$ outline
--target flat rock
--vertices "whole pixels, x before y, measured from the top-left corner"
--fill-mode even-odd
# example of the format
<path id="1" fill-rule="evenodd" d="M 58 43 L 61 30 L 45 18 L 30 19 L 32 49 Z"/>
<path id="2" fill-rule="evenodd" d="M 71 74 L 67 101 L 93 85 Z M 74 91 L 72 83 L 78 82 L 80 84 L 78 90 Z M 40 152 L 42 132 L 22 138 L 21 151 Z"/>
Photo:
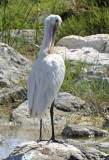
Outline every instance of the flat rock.
<path id="1" fill-rule="evenodd" d="M 102 136 L 108 136 L 109 134 L 107 131 L 94 127 L 90 126 L 92 127 L 88 126 L 84 126 L 76 125 L 70 125 L 70 124 L 66 126 L 63 130 L 61 134 L 62 135 L 68 137 L 87 137 Z"/>
<path id="2" fill-rule="evenodd" d="M 92 149 L 87 147 L 87 149 L 79 146 L 79 148 L 76 147 L 78 146 L 75 146 L 67 144 L 63 144 L 53 143 L 47 144 L 46 140 L 45 142 L 43 142 L 37 143 L 33 141 L 31 142 L 29 142 L 23 143 L 17 146 L 11 154 L 4 160 L 25 160 L 38 160 L 36 159 L 45 160 L 53 160 L 57 159 L 62 160 L 66 159 L 67 160 L 71 159 L 80 160 L 105 160 L 103 159 L 107 156 L 106 154 L 96 150 L 97 149 Z"/>
<path id="3" fill-rule="evenodd" d="M 5 86 L 8 85 L 14 85 L 23 79 L 26 80 L 28 76 L 28 72 L 30 69 L 32 64 L 31 63 L 31 62 L 18 53 L 18 52 L 11 47 L 3 43 L 0 43 L 0 82 L 1 86 L 0 87 L 4 87 L 5 84 Z"/>

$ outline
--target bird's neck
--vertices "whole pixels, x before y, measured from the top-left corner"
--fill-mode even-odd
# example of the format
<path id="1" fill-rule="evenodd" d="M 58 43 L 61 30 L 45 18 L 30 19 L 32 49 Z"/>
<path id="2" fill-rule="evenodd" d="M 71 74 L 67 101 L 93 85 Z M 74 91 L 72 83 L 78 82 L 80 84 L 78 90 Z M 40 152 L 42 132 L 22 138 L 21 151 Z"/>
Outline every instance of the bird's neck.
<path id="1" fill-rule="evenodd" d="M 41 48 L 38 54 L 38 56 L 43 55 L 44 55 L 48 54 L 48 51 L 51 41 L 52 28 L 51 25 L 47 24 L 45 24 L 44 37 L 43 39 Z"/>

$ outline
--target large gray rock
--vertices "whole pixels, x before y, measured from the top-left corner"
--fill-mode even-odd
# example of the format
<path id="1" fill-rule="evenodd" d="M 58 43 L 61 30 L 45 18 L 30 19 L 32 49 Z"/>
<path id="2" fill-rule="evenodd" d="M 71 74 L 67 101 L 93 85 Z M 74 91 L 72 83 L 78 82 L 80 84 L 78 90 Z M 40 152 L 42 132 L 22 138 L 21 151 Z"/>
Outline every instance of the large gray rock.
<path id="1" fill-rule="evenodd" d="M 109 134 L 107 131 L 94 127 L 90 126 L 92 127 L 88 126 L 84 126 L 76 125 L 70 125 L 70 124 L 66 126 L 63 130 L 61 134 L 62 135 L 68 137 L 87 137 L 102 136 L 108 136 Z"/>
<path id="2" fill-rule="evenodd" d="M 55 48 L 55 53 L 57 53 L 61 55 L 62 55 L 62 56 L 64 59 L 76 62 L 80 61 L 84 63 L 98 66 L 100 65 L 109 67 L 109 54 L 107 53 L 101 53 L 94 49 L 90 47 L 86 47 L 74 49 L 68 49 L 62 46 L 58 46 L 56 47 Z"/>
<path id="3" fill-rule="evenodd" d="M 109 35 L 105 34 L 99 34 L 97 35 L 88 36 L 84 37 L 78 36 L 73 36 L 73 35 L 65 37 L 59 40 L 58 44 L 57 42 L 57 47 L 55 47 L 55 52 L 60 54 L 64 57 L 63 58 L 74 61 L 75 62 L 79 61 L 83 62 L 87 64 L 93 64 L 97 66 L 101 65 L 104 66 L 109 66 L 109 44 Z"/>
<path id="4" fill-rule="evenodd" d="M 19 108 L 16 108 L 13 112 L 11 116 L 11 121 L 15 123 L 15 124 L 26 125 L 30 125 L 39 124 L 39 120 L 34 118 L 30 118 L 29 115 L 28 106 L 28 102 L 26 99 L 26 101 L 22 103 L 22 104 L 17 107 Z"/>
<path id="5" fill-rule="evenodd" d="M 67 144 L 63 144 L 53 143 L 47 144 L 47 142 L 42 142 L 38 143 L 31 141 L 33 142 L 29 142 L 23 143 L 17 146 L 14 150 L 9 156 L 9 157 L 4 160 L 36 160 L 40 159 L 41 160 L 57 160 L 55 159 L 64 160 L 64 159 L 67 160 L 71 159 L 74 160 L 105 160 L 103 159 L 107 156 L 106 154 L 96 150 L 97 149 L 93 149 L 80 146 L 79 147 Z"/>
<path id="6" fill-rule="evenodd" d="M 7 45 L 3 43 L 0 43 L 0 82 L 1 86 L 0 87 L 4 87 L 5 84 L 5 86 L 10 85 L 14 85 L 18 83 L 18 82 L 22 80 L 20 79 L 24 79 L 26 80 L 28 76 L 28 71 L 30 70 L 31 66 L 31 62 L 18 53 L 18 52 L 11 47 L 10 47 Z"/>
<path id="7" fill-rule="evenodd" d="M 56 108 L 63 111 L 79 111 L 81 109 L 85 109 L 86 105 L 85 101 L 77 97 L 72 95 L 69 93 L 64 92 L 60 92 L 57 96 L 55 103 Z"/>
<path id="8" fill-rule="evenodd" d="M 108 47 L 109 49 L 109 35 L 107 34 L 96 34 L 98 35 L 84 36 L 86 37 L 79 36 L 75 36 L 73 35 L 64 37 L 58 41 L 57 45 L 59 46 L 63 46 L 69 49 L 74 49 L 86 47 L 92 48 L 99 51 L 106 52 L 104 51 L 109 52 Z"/>

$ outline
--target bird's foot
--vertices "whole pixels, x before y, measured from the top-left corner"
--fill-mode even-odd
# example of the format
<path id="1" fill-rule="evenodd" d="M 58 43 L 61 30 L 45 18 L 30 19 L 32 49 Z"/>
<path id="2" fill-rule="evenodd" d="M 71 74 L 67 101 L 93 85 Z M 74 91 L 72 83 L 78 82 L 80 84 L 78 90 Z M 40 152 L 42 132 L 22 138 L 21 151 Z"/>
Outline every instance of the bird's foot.
<path id="1" fill-rule="evenodd" d="M 38 143 L 42 141 L 48 141 L 41 138 L 39 138 L 36 142 Z"/>
<path id="2" fill-rule="evenodd" d="M 64 144 L 66 146 L 64 141 L 58 140 L 54 138 L 50 138 L 52 139 L 48 140 L 47 144 L 51 143 L 55 143 Z"/>

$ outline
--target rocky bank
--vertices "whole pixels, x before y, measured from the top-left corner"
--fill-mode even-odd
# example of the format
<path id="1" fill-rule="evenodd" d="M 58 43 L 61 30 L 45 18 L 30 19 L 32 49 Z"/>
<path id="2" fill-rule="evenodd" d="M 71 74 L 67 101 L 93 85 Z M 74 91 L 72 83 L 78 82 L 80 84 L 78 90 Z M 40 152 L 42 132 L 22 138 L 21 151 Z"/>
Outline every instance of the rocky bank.
<path id="1" fill-rule="evenodd" d="M 34 142 L 29 142 L 23 143 L 17 146 L 14 150 L 9 156 L 9 157 L 4 160 L 37 160 L 37 159 L 44 160 L 53 160 L 57 159 L 62 160 L 95 160 L 104 160 L 107 155 L 107 154 L 101 152 L 93 148 L 85 147 L 79 145 L 75 145 L 63 144 L 53 143 L 47 144 L 46 140 L 45 142 L 43 142 L 37 143 L 33 141 Z"/>

